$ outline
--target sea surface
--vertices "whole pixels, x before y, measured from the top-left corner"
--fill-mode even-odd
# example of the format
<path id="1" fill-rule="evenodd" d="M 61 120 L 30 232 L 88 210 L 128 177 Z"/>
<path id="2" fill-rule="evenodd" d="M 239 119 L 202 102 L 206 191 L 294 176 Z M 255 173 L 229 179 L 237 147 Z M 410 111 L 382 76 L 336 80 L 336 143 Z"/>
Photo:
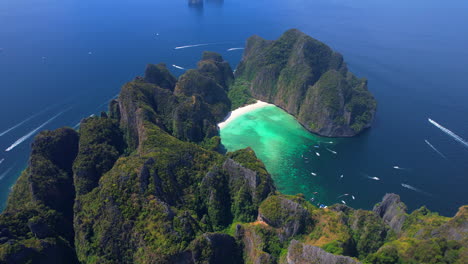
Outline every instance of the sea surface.
<path id="1" fill-rule="evenodd" d="M 353 207 L 370 208 L 387 192 L 397 192 L 411 209 L 424 205 L 445 215 L 453 215 L 459 206 L 468 203 L 468 147 L 462 143 L 468 139 L 468 17 L 468 2 L 463 0 L 446 1 L 426 0 L 384 0 L 380 1 L 364 0 L 267 0 L 205 0 L 203 5 L 189 5 L 187 0 L 136 0 L 132 1 L 114 0 L 5 0 L 0 2 L 0 204 L 4 205 L 11 187 L 26 165 L 33 137 L 41 130 L 68 126 L 75 127 L 82 118 L 106 110 L 108 101 L 117 95 L 122 84 L 143 73 L 146 64 L 165 62 L 176 76 L 195 66 L 203 50 L 219 51 L 234 69 L 242 57 L 242 49 L 228 50 L 243 47 L 247 37 L 257 34 L 268 39 L 276 39 L 287 29 L 296 28 L 324 42 L 343 55 L 351 70 L 360 77 L 368 77 L 370 89 L 378 100 L 378 112 L 373 127 L 358 137 L 347 139 L 323 139 L 307 133 L 288 115 L 276 108 L 258 110 L 234 121 L 241 122 L 236 130 L 222 130 L 223 142 L 230 149 L 251 145 L 264 160 L 275 179 L 278 188 L 288 193 L 303 193 L 310 198 L 316 192 L 318 202 L 329 204 L 344 201 Z M 329 147 L 336 155 L 324 149 L 326 141 L 334 141 Z M 320 143 L 320 158 L 316 155 L 313 146 Z M 440 125 L 428 122 L 428 118 Z M 379 177 L 379 181 L 367 177 Z M 318 176 L 309 176 L 312 171 Z"/>

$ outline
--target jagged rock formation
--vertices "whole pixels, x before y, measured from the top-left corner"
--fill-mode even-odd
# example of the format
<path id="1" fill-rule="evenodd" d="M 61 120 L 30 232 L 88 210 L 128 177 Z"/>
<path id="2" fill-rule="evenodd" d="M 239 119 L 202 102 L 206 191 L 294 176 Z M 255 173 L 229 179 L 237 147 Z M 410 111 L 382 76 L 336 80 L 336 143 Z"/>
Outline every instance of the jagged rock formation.
<path id="1" fill-rule="evenodd" d="M 284 195 L 276 191 L 272 178 L 252 149 L 248 148 L 223 155 L 215 150 L 219 142 L 216 124 L 229 111 L 231 100 L 225 95 L 233 81 L 229 65 L 217 54 L 205 53 L 196 70 L 189 71 L 177 80 L 169 73 L 163 64 L 148 66 L 144 76 L 124 85 L 120 97 L 109 104 L 109 114 L 83 119 L 79 133 L 69 128 L 43 132 L 36 137 L 28 166 L 13 189 L 6 210 L 0 216 L 0 263 L 177 263 L 181 264 L 210 263 L 358 263 L 357 259 L 369 263 L 462 263 L 468 256 L 467 236 L 468 209 L 463 206 L 454 218 L 441 217 L 423 207 L 409 214 L 397 195 L 389 194 L 373 211 L 357 210 L 340 204 L 321 210 L 305 200 L 302 195 Z"/>
<path id="2" fill-rule="evenodd" d="M 407 209 L 405 205 L 400 201 L 400 197 L 395 194 L 386 194 L 383 199 L 381 203 L 378 204 L 374 207 L 373 211 L 381 217 L 387 225 L 388 224 L 396 233 L 400 233 L 401 230 L 406 218 L 406 213 Z"/>
<path id="3" fill-rule="evenodd" d="M 301 243 L 296 240 L 292 240 L 288 248 L 288 251 L 285 263 L 290 264 L 301 264 L 316 263 L 339 264 L 357 264 L 361 262 L 356 261 L 349 257 L 333 255 L 318 247 L 313 246 Z"/>
<path id="4" fill-rule="evenodd" d="M 72 165 L 78 151 L 78 135 L 73 129 L 64 128 L 54 131 L 45 131 L 36 136 L 32 149 L 28 167 L 19 178 L 10 196 L 5 210 L 0 216 L 0 263 L 30 263 L 31 259 L 35 263 L 77 263 L 74 245 L 74 233 L 72 224 L 74 195 Z"/>
<path id="5" fill-rule="evenodd" d="M 111 102 L 110 111 L 111 117 L 119 120 L 130 149 L 137 149 L 147 136 L 142 129 L 144 122 L 154 123 L 165 131 L 182 140 L 194 142 L 207 142 L 218 134 L 216 124 L 222 120 L 230 110 L 230 101 L 227 96 L 227 87 L 233 80 L 232 70 L 219 54 L 205 51 L 197 69 L 189 70 L 180 77 L 178 81 L 170 73 L 164 64 L 148 65 L 143 78 L 139 77 L 124 85 L 118 99 Z"/>
<path id="6" fill-rule="evenodd" d="M 367 80 L 359 79 L 349 72 L 341 54 L 333 51 L 326 45 L 314 39 L 295 29 L 286 32 L 277 41 L 267 41 L 258 36 L 253 36 L 248 39 L 242 60 L 236 71 L 236 81 L 240 87 L 244 86 L 254 98 L 277 105 L 296 117 L 305 128 L 320 135 L 331 137 L 348 137 L 356 135 L 371 125 L 376 109 L 375 99 L 367 89 Z M 244 91 L 235 86 L 238 95 Z"/>

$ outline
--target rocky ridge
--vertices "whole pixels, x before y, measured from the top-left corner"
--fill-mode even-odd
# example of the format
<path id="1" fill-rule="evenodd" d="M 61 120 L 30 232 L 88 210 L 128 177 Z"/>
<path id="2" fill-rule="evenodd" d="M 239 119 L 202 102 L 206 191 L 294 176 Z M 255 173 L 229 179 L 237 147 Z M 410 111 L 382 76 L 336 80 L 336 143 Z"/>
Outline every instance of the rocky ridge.
<path id="1" fill-rule="evenodd" d="M 234 84 L 229 65 L 216 53 L 205 53 L 197 69 L 189 71 L 178 79 L 171 75 L 163 64 L 148 66 L 144 77 L 139 77 L 123 86 L 120 96 L 109 104 L 109 112 L 83 120 L 79 132 L 66 128 L 42 132 L 35 138 L 28 167 L 20 177 L 12 192 L 6 209 L 0 216 L 0 263 L 310 263 L 359 263 L 462 263 L 467 256 L 467 206 L 462 207 L 454 218 L 440 216 L 423 207 L 409 214 L 397 195 L 389 194 L 372 211 L 358 210 L 342 205 L 335 205 L 325 209 L 319 209 L 304 199 L 303 195 L 284 195 L 277 191 L 270 175 L 263 164 L 249 148 L 226 154 L 218 153 L 219 137 L 215 126 L 231 107 L 229 91 Z"/>

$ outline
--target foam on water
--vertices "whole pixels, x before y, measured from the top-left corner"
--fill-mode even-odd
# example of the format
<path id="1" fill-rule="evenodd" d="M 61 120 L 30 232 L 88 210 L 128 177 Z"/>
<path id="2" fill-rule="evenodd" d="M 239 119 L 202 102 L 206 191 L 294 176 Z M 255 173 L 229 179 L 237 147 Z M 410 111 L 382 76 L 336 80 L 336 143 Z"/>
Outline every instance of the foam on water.
<path id="1" fill-rule="evenodd" d="M 0 133 L 0 137 L 17 128 L 29 121 L 41 114 L 47 111 L 53 107 L 55 106 L 50 106 L 32 115 L 19 123 L 8 129 Z"/>
<path id="2" fill-rule="evenodd" d="M 438 154 L 443 158 L 446 159 L 448 158 L 436 148 L 427 140 L 424 140 L 426 144 Z"/>
<path id="3" fill-rule="evenodd" d="M 401 186 L 408 189 L 424 194 L 429 196 L 433 196 L 432 195 L 417 188 L 407 184 L 401 183 Z"/>
<path id="4" fill-rule="evenodd" d="M 0 180 L 1 180 L 6 176 L 7 176 L 9 172 L 14 168 L 12 167 L 10 167 L 10 168 L 6 170 L 6 171 L 1 174 L 0 175 Z"/>
<path id="5" fill-rule="evenodd" d="M 238 50 L 242 50 L 245 48 L 230 48 L 226 50 L 229 51 L 233 51 Z"/>
<path id="6" fill-rule="evenodd" d="M 468 142 L 466 141 L 462 138 L 450 130 L 444 127 L 438 123 L 433 120 L 429 118 L 428 117 L 428 121 L 435 126 L 441 130 L 445 133 L 453 138 L 460 143 L 466 147 L 468 147 Z"/>
<path id="7" fill-rule="evenodd" d="M 172 67 L 182 70 L 184 70 L 186 69 L 182 67 L 174 64 L 173 63 Z"/>
<path id="8" fill-rule="evenodd" d="M 10 151 L 28 139 L 34 135 L 45 126 L 51 122 L 59 116 L 65 112 L 69 110 L 70 109 L 67 109 L 57 114 L 39 126 L 33 130 L 28 133 L 17 140 L 9 147 L 4 151 L 8 152 Z"/>
<path id="9" fill-rule="evenodd" d="M 176 47 L 174 48 L 175 50 L 182 49 L 197 47 L 210 45 L 210 43 L 206 43 L 204 44 L 200 44 L 188 45 Z"/>

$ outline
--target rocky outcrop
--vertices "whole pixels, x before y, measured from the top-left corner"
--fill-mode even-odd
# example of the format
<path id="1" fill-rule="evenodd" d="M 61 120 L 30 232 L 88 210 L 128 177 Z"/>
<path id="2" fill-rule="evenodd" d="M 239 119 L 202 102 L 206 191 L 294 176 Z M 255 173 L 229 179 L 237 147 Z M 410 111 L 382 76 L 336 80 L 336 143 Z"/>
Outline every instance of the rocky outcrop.
<path id="1" fill-rule="evenodd" d="M 0 263 L 47 263 L 78 263 L 73 245 L 74 239 L 73 224 L 73 204 L 75 196 L 72 173 L 72 164 L 77 154 L 78 148 L 78 132 L 68 128 L 63 128 L 53 131 L 43 131 L 34 140 L 28 167 L 19 178 L 9 198 L 6 210 L 0 216 Z"/>
<path id="2" fill-rule="evenodd" d="M 309 212 L 299 204 L 299 203 L 281 196 L 275 195 L 267 198 L 261 205 L 259 209 L 259 218 L 270 226 L 280 229 L 280 240 L 283 241 L 303 232 L 310 218 Z"/>
<path id="3" fill-rule="evenodd" d="M 338 264 L 354 264 L 361 263 L 349 257 L 341 256 L 328 253 L 322 249 L 318 247 L 305 244 L 300 242 L 296 240 L 292 240 L 288 248 L 288 251 L 285 263 L 290 264 L 304 264 L 315 263 Z"/>
<path id="4" fill-rule="evenodd" d="M 234 238 L 226 234 L 212 233 L 206 233 L 201 236 L 193 241 L 190 246 L 192 255 L 193 263 L 234 264 L 242 262 L 241 252 Z"/>
<path id="5" fill-rule="evenodd" d="M 349 72 L 341 54 L 333 51 L 329 47 L 297 30 L 293 29 L 286 32 L 276 41 L 268 41 L 256 36 L 249 38 L 241 61 L 236 71 L 236 81 L 243 80 L 249 82 L 249 92 L 254 98 L 277 105 L 296 117 L 303 126 L 310 131 L 323 136 L 336 137 L 348 137 L 356 135 L 371 125 L 376 109 L 376 104 L 375 100 L 367 88 L 367 80 L 359 79 Z"/>
<path id="6" fill-rule="evenodd" d="M 74 184 L 77 195 L 85 194 L 97 187 L 100 177 L 106 172 L 110 170 L 119 156 L 123 153 L 125 146 L 122 133 L 119 128 L 118 123 L 113 119 L 105 117 L 90 117 L 82 121 L 80 125 L 80 133 L 79 152 L 73 164 L 74 177 Z"/>
<path id="7" fill-rule="evenodd" d="M 403 225 L 407 216 L 406 215 L 407 208 L 405 204 L 400 201 L 400 196 L 392 193 L 390 194 L 386 194 L 381 202 L 374 206 L 373 211 L 383 219 L 386 224 L 387 224 L 398 234 L 400 233 Z"/>
<path id="8" fill-rule="evenodd" d="M 145 82 L 154 84 L 158 86 L 159 87 L 173 91 L 175 87 L 177 80 L 174 76 L 170 73 L 165 64 L 161 63 L 156 65 L 152 64 L 147 65 L 145 72 L 144 77 Z"/>
<path id="9" fill-rule="evenodd" d="M 218 135 L 217 125 L 226 115 L 229 111 L 231 106 L 230 101 L 227 96 L 227 86 L 231 83 L 233 78 L 231 69 L 218 53 L 205 52 L 196 69 L 189 70 L 181 76 L 178 81 L 170 73 L 164 64 L 148 65 L 143 78 L 139 77 L 124 85 L 118 99 L 110 103 L 110 117 L 118 119 L 130 149 L 141 149 L 139 144 L 147 138 L 145 127 L 146 122 L 154 123 L 165 131 L 184 141 L 201 142 Z"/>
<path id="10" fill-rule="evenodd" d="M 431 232 L 431 237 L 439 237 L 444 238 L 448 240 L 452 240 L 459 241 L 464 244 L 464 246 L 468 248 L 468 206 L 463 206 L 459 208 L 457 213 L 454 217 L 438 228 Z"/>
<path id="11" fill-rule="evenodd" d="M 265 237 L 260 234 L 263 233 L 264 229 L 256 228 L 253 226 L 247 226 L 237 225 L 235 234 L 236 238 L 240 241 L 243 246 L 243 253 L 246 263 L 263 264 L 276 263 L 276 259 L 270 254 L 264 251 L 269 249 L 264 245 L 267 245 L 269 241 L 266 241 Z"/>

